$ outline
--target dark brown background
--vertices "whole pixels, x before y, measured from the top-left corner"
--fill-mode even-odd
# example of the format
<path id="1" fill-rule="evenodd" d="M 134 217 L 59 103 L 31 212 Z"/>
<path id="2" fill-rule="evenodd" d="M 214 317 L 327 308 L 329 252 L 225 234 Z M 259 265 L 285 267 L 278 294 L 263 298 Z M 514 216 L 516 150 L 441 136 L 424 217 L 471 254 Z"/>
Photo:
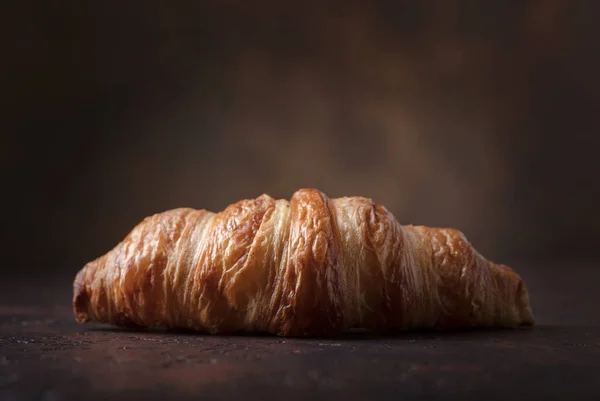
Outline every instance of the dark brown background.
<path id="1" fill-rule="evenodd" d="M 22 277 L 72 277 L 84 263 L 106 252 L 146 215 L 181 206 L 220 210 L 235 200 L 266 194 L 288 198 L 299 187 L 317 187 L 332 196 L 364 195 L 386 205 L 401 222 L 460 228 L 483 254 L 499 262 L 594 259 L 600 255 L 597 232 L 600 225 L 598 167 L 600 84 L 598 1 L 545 1 L 503 2 L 462 1 L 339 3 L 226 2 L 206 1 L 83 4 L 72 0 L 19 5 L 5 11 L 1 103 L 6 116 L 1 142 L 4 271 Z"/>

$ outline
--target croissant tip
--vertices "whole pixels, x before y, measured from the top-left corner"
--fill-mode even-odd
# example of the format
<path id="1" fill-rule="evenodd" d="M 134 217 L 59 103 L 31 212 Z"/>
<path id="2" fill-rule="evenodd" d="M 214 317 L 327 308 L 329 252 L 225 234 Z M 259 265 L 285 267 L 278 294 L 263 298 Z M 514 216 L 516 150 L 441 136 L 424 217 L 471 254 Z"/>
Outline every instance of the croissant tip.
<path id="1" fill-rule="evenodd" d="M 73 301 L 73 307 L 74 311 L 75 319 L 78 323 L 84 323 L 89 321 L 88 307 L 89 301 L 89 296 L 88 296 L 85 284 L 83 283 L 84 275 L 84 267 L 77 275 L 74 281 L 73 286 L 74 290 Z"/>
<path id="2" fill-rule="evenodd" d="M 519 282 L 517 289 L 517 299 L 519 310 L 520 308 L 521 324 L 523 326 L 536 326 L 535 318 L 532 309 L 528 290 L 524 282 L 521 277 L 517 275 Z"/>
<path id="3" fill-rule="evenodd" d="M 524 326 L 535 326 L 536 324 L 536 320 L 533 314 L 529 309 L 526 313 L 526 316 L 523 318 L 522 319 L 521 325 Z"/>

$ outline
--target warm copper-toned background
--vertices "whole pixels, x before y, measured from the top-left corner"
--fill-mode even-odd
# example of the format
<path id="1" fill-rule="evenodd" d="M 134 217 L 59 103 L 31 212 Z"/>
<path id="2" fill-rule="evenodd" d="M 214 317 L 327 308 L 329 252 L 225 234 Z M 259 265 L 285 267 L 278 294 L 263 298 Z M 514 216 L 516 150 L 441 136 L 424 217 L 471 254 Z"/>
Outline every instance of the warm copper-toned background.
<path id="1" fill-rule="evenodd" d="M 600 225 L 598 167 L 600 84 L 598 3 L 548 0 L 511 2 L 446 1 L 357 3 L 349 1 L 324 6 L 314 2 L 201 2 L 87 3 L 68 1 L 15 6 L 4 14 L 8 40 L 2 63 L 2 107 L 7 116 L 0 145 L 3 185 L 3 251 L 9 255 L 2 268 L 13 273 L 74 274 L 82 264 L 109 250 L 144 216 L 182 205 L 219 210 L 234 201 L 267 193 L 275 197 L 289 197 L 298 187 L 318 187 L 331 196 L 364 195 L 386 205 L 401 222 L 461 228 L 482 253 L 497 261 L 600 257 L 597 232 Z"/>

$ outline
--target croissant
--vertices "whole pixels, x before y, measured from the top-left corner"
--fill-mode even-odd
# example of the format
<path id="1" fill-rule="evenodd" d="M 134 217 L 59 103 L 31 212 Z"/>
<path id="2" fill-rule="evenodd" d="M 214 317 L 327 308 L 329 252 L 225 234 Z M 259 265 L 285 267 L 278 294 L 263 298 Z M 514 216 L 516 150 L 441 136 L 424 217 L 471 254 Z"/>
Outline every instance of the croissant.
<path id="1" fill-rule="evenodd" d="M 105 255 L 85 265 L 74 279 L 73 305 L 76 322 L 95 321 L 130 327 L 167 327 L 212 333 L 259 332 L 287 336 L 332 336 L 357 327 L 380 333 L 412 329 L 455 329 L 471 327 L 510 327 L 535 324 L 525 284 L 510 267 L 489 262 L 474 249 L 460 231 L 411 225 L 402 226 L 386 208 L 364 197 L 329 198 L 317 189 L 300 189 L 289 200 L 276 200 L 267 195 L 235 203 L 218 213 L 187 208 L 174 209 L 145 219 L 120 243 Z"/>

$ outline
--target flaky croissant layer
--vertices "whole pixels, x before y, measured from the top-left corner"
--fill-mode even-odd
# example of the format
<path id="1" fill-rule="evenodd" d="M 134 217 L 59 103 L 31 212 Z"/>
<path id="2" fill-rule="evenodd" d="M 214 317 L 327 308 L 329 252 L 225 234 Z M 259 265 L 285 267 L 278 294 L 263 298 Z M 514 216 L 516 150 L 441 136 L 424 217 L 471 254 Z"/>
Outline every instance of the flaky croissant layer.
<path id="1" fill-rule="evenodd" d="M 97 321 L 121 326 L 182 328 L 212 333 L 265 332 L 287 336 L 312 336 L 335 335 L 351 328 L 364 328 L 380 333 L 405 329 L 487 327 L 509 327 L 534 324 L 527 290 L 519 276 L 510 268 L 487 261 L 469 243 L 461 232 L 450 229 L 400 225 L 388 210 L 366 198 L 350 197 L 331 199 L 316 189 L 301 189 L 289 200 L 275 200 L 267 195 L 234 203 L 220 213 L 184 208 L 172 210 L 146 218 L 126 238 L 107 254 L 87 264 L 77 275 L 74 282 L 74 311 L 77 322 Z"/>

